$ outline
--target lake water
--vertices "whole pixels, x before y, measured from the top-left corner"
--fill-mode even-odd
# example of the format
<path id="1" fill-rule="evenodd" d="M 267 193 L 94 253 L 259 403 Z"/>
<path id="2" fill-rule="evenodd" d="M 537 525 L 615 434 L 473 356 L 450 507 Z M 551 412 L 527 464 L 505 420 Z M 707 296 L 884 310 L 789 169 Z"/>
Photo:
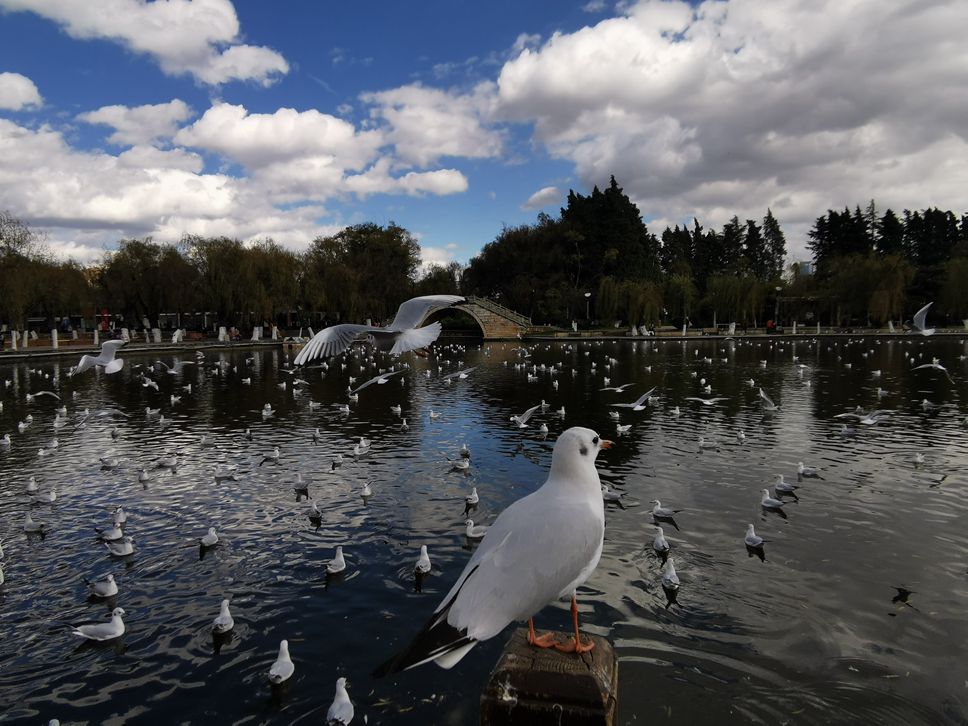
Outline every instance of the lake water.
<path id="1" fill-rule="evenodd" d="M 625 509 L 610 505 L 602 561 L 579 595 L 583 628 L 611 639 L 620 659 L 619 723 L 876 723 L 909 724 L 966 723 L 968 692 L 968 427 L 968 347 L 962 338 L 888 340 L 577 342 L 530 345 L 538 380 L 530 383 L 511 344 L 468 342 L 466 352 L 446 343 L 395 380 L 363 390 L 348 416 L 338 412 L 350 375 L 366 380 L 376 373 L 360 355 L 302 374 L 310 383 L 294 393 L 281 349 L 207 351 L 204 365 L 186 367 L 183 375 L 153 374 L 161 390 L 142 387 L 140 375 L 152 358 L 130 352 L 121 374 L 66 377 L 67 360 L 0 365 L 1 434 L 10 432 L 14 444 L 0 451 L 0 526 L 7 583 L 0 587 L 0 722 L 7 723 L 261 723 L 320 723 L 331 701 L 336 677 L 347 676 L 359 723 L 476 724 L 479 694 L 510 632 L 481 644 L 450 672 L 431 665 L 378 681 L 369 672 L 413 636 L 458 576 L 471 551 L 463 533 L 464 495 L 475 485 L 482 499 L 472 518 L 488 525 L 506 505 L 544 483 L 556 434 L 573 425 L 587 426 L 618 443 L 597 459 L 602 480 L 625 493 Z M 117 643 L 82 646 L 64 623 L 105 621 L 112 603 L 89 601 L 83 578 L 115 574 L 128 632 Z M 681 583 L 677 604 L 667 606 L 652 543 L 651 499 L 684 511 L 665 528 Z M 805 479 L 783 518 L 760 509 L 760 492 L 782 474 L 795 483 L 798 461 L 818 467 L 824 479 Z M 114 506 L 124 505 L 137 552 L 127 559 L 109 557 L 94 528 L 108 526 Z M 55 401 L 45 396 L 27 404 L 24 394 L 52 387 L 43 374 L 57 375 L 72 421 L 58 432 L 59 448 L 39 458 L 52 437 Z M 283 693 L 271 693 L 265 675 L 285 637 L 297 670 Z M 659 397 L 645 411 L 621 413 L 631 432 L 618 438 L 609 403 L 633 400 L 654 385 Z M 231 598 L 236 624 L 231 642 L 214 644 L 210 627 L 223 597 Z M 832 417 L 857 406 L 897 411 L 871 427 Z M 540 612 L 538 629 L 567 629 L 570 618 L 566 602 Z M 292 485 L 300 471 L 324 516 L 315 525 Z M 59 494 L 55 504 L 31 504 L 24 487 L 29 475 Z M 428 546 L 434 569 L 417 592 L 412 573 L 421 543 Z M 507 419 L 544 399 L 551 405 L 522 432 Z M 763 561 L 747 552 L 743 539 L 748 522 L 767 540 Z M 327 581 L 324 566 L 342 544 L 348 567 L 342 578 Z M 76 431 L 79 410 L 118 407 L 131 417 L 92 417 Z M 686 398 L 701 395 L 701 378 L 726 400 L 708 408 Z M 196 540 L 215 525 L 222 543 L 202 557 Z M 44 538 L 22 533 L 27 510 L 50 530 Z M 600 391 L 604 376 L 637 384 L 620 394 Z M 238 480 L 214 481 L 218 461 L 238 465 Z M 463 442 L 472 451 L 468 473 L 451 469 Z M 760 385 L 781 408 L 765 417 L 757 393 Z M 445 386 L 440 375 L 477 365 L 468 378 Z M 160 455 L 179 449 L 177 470 L 155 468 Z M 351 449 L 361 435 L 373 441 L 370 454 L 355 460 Z M 911 370 L 938 357 L 955 382 L 936 369 Z M 145 406 L 160 407 L 169 424 L 144 416 Z M 278 463 L 260 461 L 275 445 L 282 451 Z M 102 469 L 104 455 L 119 458 L 117 469 Z M 24 434 L 16 426 L 29 412 L 35 418 Z M 268 401 L 277 412 L 267 420 L 259 412 Z M 699 436 L 720 446 L 699 451 Z M 359 494 L 367 481 L 374 492 L 367 502 Z M 195 357 L 164 354 L 166 364 Z M 331 470 L 337 452 L 346 462 Z"/>

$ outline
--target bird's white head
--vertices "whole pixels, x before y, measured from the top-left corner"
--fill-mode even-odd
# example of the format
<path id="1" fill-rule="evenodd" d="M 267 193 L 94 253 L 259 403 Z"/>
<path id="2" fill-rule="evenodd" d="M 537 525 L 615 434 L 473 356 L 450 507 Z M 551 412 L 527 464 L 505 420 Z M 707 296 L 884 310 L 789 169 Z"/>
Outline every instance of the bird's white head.
<path id="1" fill-rule="evenodd" d="M 582 480 L 586 478 L 594 485 L 596 490 L 601 486 L 594 464 L 599 451 L 612 447 L 614 442 L 601 438 L 595 431 L 581 427 L 572 427 L 563 432 L 558 438 L 553 449 L 551 468 L 549 479 Z"/>
<path id="2" fill-rule="evenodd" d="M 345 689 L 345 688 L 347 684 L 347 679 L 344 677 L 340 677 L 337 681 L 337 688 L 341 689 Z"/>
<path id="3" fill-rule="evenodd" d="M 118 607 L 119 608 L 115 608 L 112 612 L 112 616 L 117 617 L 119 617 L 125 615 L 125 612 L 122 608 Z"/>

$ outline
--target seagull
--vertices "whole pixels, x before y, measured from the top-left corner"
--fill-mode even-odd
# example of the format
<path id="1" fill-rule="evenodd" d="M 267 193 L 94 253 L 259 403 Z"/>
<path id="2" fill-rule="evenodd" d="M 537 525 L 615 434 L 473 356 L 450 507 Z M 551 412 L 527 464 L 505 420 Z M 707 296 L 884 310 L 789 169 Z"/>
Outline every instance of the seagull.
<path id="1" fill-rule="evenodd" d="M 213 634 L 223 634 L 232 630 L 234 626 L 234 620 L 229 610 L 230 599 L 223 599 L 221 603 L 219 615 L 213 620 L 212 627 Z"/>
<path id="2" fill-rule="evenodd" d="M 776 405 L 764 391 L 761 387 L 759 390 L 759 396 L 763 402 L 763 406 L 764 410 L 769 411 L 777 411 L 780 407 Z"/>
<path id="3" fill-rule="evenodd" d="M 928 310 L 934 302 L 932 301 L 926 305 L 914 314 L 912 322 L 918 333 L 923 336 L 928 336 L 933 335 L 937 330 L 933 328 L 926 328 L 926 318 Z"/>
<path id="4" fill-rule="evenodd" d="M 204 548 L 212 547 L 218 544 L 219 540 L 215 527 L 210 527 L 207 533 L 199 539 L 200 545 Z"/>
<path id="5" fill-rule="evenodd" d="M 106 542 L 104 543 L 111 555 L 121 557 L 127 556 L 133 554 L 134 550 L 133 544 L 134 540 L 131 536 L 125 535 L 120 542 Z"/>
<path id="6" fill-rule="evenodd" d="M 456 378 L 460 380 L 466 379 L 470 373 L 476 369 L 476 366 L 470 368 L 464 369 L 444 376 L 442 380 L 448 381 L 451 379 Z"/>
<path id="7" fill-rule="evenodd" d="M 275 685 L 279 685 L 289 679 L 294 674 L 294 665 L 289 654 L 287 639 L 280 642 L 277 659 L 270 668 L 268 676 L 270 682 Z"/>
<path id="8" fill-rule="evenodd" d="M 748 525 L 744 541 L 746 546 L 754 549 L 762 547 L 765 541 L 762 537 L 756 535 L 753 524 L 748 524 Z"/>
<path id="9" fill-rule="evenodd" d="M 778 474 L 778 478 L 774 485 L 774 492 L 777 494 L 786 494 L 796 496 L 795 491 L 799 486 L 785 482 L 783 474 Z"/>
<path id="10" fill-rule="evenodd" d="M 652 547 L 655 552 L 661 556 L 668 553 L 671 549 L 669 544 L 664 536 L 664 532 L 661 526 L 657 526 L 655 536 L 653 540 Z"/>
<path id="11" fill-rule="evenodd" d="M 705 406 L 711 406 L 721 401 L 729 400 L 727 397 L 715 397 L 706 399 L 699 397 L 686 397 L 685 400 L 691 401 L 695 401 L 699 402 Z"/>
<path id="12" fill-rule="evenodd" d="M 598 390 L 602 391 L 622 392 L 624 389 L 634 385 L 634 381 L 633 383 L 628 383 L 617 386 L 607 386 Z"/>
<path id="13" fill-rule="evenodd" d="M 433 310 L 466 301 L 463 297 L 452 295 L 430 295 L 413 298 L 401 304 L 393 321 L 385 328 L 366 325 L 348 324 L 335 325 L 320 331 L 303 348 L 295 358 L 294 364 L 300 366 L 316 358 L 334 356 L 346 350 L 358 336 L 365 334 L 375 345 L 379 351 L 397 355 L 429 346 L 440 336 L 441 325 L 438 321 L 419 328 L 415 327 Z"/>
<path id="14" fill-rule="evenodd" d="M 26 533 L 43 533 L 44 525 L 41 523 L 33 520 L 29 511 L 28 510 L 23 527 L 23 528 Z"/>
<path id="15" fill-rule="evenodd" d="M 761 506 L 766 509 L 781 509 L 785 503 L 771 496 L 768 489 L 762 489 Z"/>
<path id="16" fill-rule="evenodd" d="M 476 487 L 472 487 L 472 491 L 470 494 L 465 496 L 465 503 L 469 505 L 475 505 L 479 503 L 479 496 Z"/>
<path id="17" fill-rule="evenodd" d="M 348 726 L 354 718 L 354 708 L 346 690 L 347 680 L 345 677 L 341 677 L 336 681 L 336 686 L 334 699 L 327 712 L 326 718 L 328 724 L 337 724 L 341 726 Z"/>
<path id="18" fill-rule="evenodd" d="M 75 627 L 72 632 L 73 634 L 88 640 L 99 641 L 105 641 L 112 640 L 119 637 L 125 633 L 125 627 L 122 618 L 126 611 L 119 607 L 113 610 L 111 614 L 111 619 L 109 623 L 102 623 L 83 625 Z"/>
<path id="19" fill-rule="evenodd" d="M 475 540 L 482 540 L 489 528 L 487 526 L 479 525 L 475 525 L 472 519 L 467 519 L 465 522 L 465 534 L 468 539 Z"/>
<path id="20" fill-rule="evenodd" d="M 93 597 L 104 598 L 112 597 L 118 594 L 118 588 L 113 574 L 107 574 L 107 575 L 94 581 L 90 581 L 85 578 L 85 583 L 89 585 Z"/>
<path id="21" fill-rule="evenodd" d="M 196 365 L 196 361 L 178 361 L 173 366 L 169 366 L 161 360 L 157 360 L 156 364 L 163 366 L 168 374 L 175 375 L 180 375 L 186 365 Z"/>
<path id="22" fill-rule="evenodd" d="M 342 549 L 342 546 L 337 546 L 335 557 L 327 564 L 326 568 L 327 574 L 335 574 L 345 571 L 346 565 Z"/>
<path id="23" fill-rule="evenodd" d="M 373 384 L 383 385 L 387 383 L 392 376 L 402 373 L 404 371 L 402 370 L 393 371 L 379 375 L 367 381 L 355 389 L 354 389 L 349 392 L 351 395 L 355 395 L 361 390 Z"/>
<path id="24" fill-rule="evenodd" d="M 650 396 L 657 389 L 653 387 L 635 401 L 631 403 L 620 403 L 610 404 L 614 407 L 619 407 L 630 408 L 634 411 L 640 411 L 646 408 L 646 405 Z"/>
<path id="25" fill-rule="evenodd" d="M 922 364 L 913 368 L 912 370 L 916 370 L 930 368 L 943 372 L 950 382 L 954 382 L 947 370 L 942 364 L 941 366 L 939 359 L 933 358 L 931 363 Z"/>
<path id="26" fill-rule="evenodd" d="M 822 479 L 817 468 L 805 466 L 802 461 L 798 463 L 798 478 L 818 478 Z"/>
<path id="27" fill-rule="evenodd" d="M 426 545 L 421 545 L 419 557 L 414 570 L 418 573 L 425 574 L 431 570 L 431 563 Z"/>
<path id="28" fill-rule="evenodd" d="M 650 503 L 654 504 L 652 511 L 653 517 L 657 519 L 672 519 L 674 515 L 685 510 L 677 509 L 673 509 L 662 507 L 660 500 L 654 500 Z"/>
<path id="29" fill-rule="evenodd" d="M 84 372 L 92 367 L 98 366 L 103 367 L 106 374 L 112 374 L 120 371 L 123 367 L 124 363 L 123 359 L 115 358 L 117 351 L 127 343 L 122 340 L 110 340 L 104 342 L 101 346 L 101 353 L 97 356 L 83 355 L 77 365 L 70 371 L 69 376 L 72 377 Z"/>
<path id="30" fill-rule="evenodd" d="M 527 426 L 527 422 L 538 409 L 542 407 L 540 403 L 534 406 L 533 406 L 522 413 L 517 415 L 511 416 L 509 420 L 516 423 L 519 429 L 523 429 Z"/>
<path id="31" fill-rule="evenodd" d="M 28 403 L 33 402 L 34 399 L 41 396 L 51 396 L 59 401 L 60 397 L 55 393 L 51 391 L 40 391 L 32 394 L 30 393 L 26 394 L 26 400 Z"/>
<path id="32" fill-rule="evenodd" d="M 680 581 L 677 574 L 671 557 L 669 557 L 665 564 L 665 568 L 661 577 L 661 584 L 664 589 L 674 591 L 679 589 Z"/>
<path id="33" fill-rule="evenodd" d="M 275 446 L 271 452 L 264 454 L 262 459 L 259 465 L 260 467 L 267 461 L 272 461 L 278 464 L 280 457 L 280 450 L 278 446 Z"/>
<path id="34" fill-rule="evenodd" d="M 619 492 L 611 489 L 605 484 L 601 484 L 601 491 L 603 500 L 607 502 L 620 502 L 622 497 L 625 496 L 626 492 Z"/>
<path id="35" fill-rule="evenodd" d="M 592 645 L 580 641 L 575 590 L 593 573 L 601 555 L 604 532 L 604 505 L 600 493 L 601 483 L 594 463 L 599 451 L 613 446 L 590 429 L 575 427 L 562 432 L 555 444 L 548 479 L 541 488 L 514 503 L 498 516 L 452 588 L 416 639 L 401 653 L 374 670 L 374 676 L 379 677 L 433 661 L 443 668 L 453 667 L 479 641 L 497 636 L 511 621 L 529 619 L 529 643 L 579 653 L 590 651 Z M 550 602 L 571 596 L 575 642 L 557 645 L 549 635 L 535 636 L 532 616 Z"/>
<path id="36" fill-rule="evenodd" d="M 361 489 L 361 495 L 364 499 L 368 498 L 372 496 L 372 490 L 371 486 L 369 482 L 365 482 Z"/>

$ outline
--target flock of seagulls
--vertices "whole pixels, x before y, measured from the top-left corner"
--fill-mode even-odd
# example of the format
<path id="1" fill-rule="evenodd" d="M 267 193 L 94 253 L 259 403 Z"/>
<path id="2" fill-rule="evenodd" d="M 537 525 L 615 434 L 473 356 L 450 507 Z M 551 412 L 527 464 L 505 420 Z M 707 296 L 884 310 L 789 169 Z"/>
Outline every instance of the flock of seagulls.
<path id="1" fill-rule="evenodd" d="M 581 653 L 592 647 L 580 635 L 575 591 L 593 572 L 601 554 L 606 505 L 627 506 L 627 493 L 602 483 L 595 467 L 596 455 L 614 444 L 588 428 L 570 427 L 557 436 L 546 483 L 530 495 L 513 503 L 488 525 L 476 523 L 467 515 L 462 530 L 467 541 L 477 544 L 463 571 L 411 644 L 373 672 L 382 676 L 432 661 L 445 668 L 453 667 L 476 643 L 499 634 L 511 621 L 528 620 L 532 645 Z M 363 334 L 381 351 L 393 355 L 422 349 L 436 341 L 440 324 L 416 328 L 429 311 L 462 301 L 457 296 L 429 296 L 404 303 L 390 327 L 338 326 L 321 331 L 294 361 L 305 366 L 325 357 L 320 366 L 281 370 L 293 377 L 283 392 L 311 385 L 294 373 L 320 369 L 320 375 L 346 375 L 346 400 L 331 402 L 341 416 L 350 415 L 352 403 L 374 386 L 405 385 L 409 366 L 399 362 L 390 369 L 378 369 L 376 356 L 362 356 L 351 344 Z M 662 524 L 678 527 L 674 518 L 683 511 L 654 500 L 651 512 L 656 528 L 651 548 L 661 562 L 660 583 L 667 596 L 667 608 L 673 603 L 681 584 Z M 549 602 L 571 598 L 574 633 L 568 643 L 535 633 L 531 617 Z M 798 462 L 795 485 L 779 474 L 772 488 L 762 488 L 759 504 L 764 511 L 784 516 L 788 500 L 796 500 L 804 479 L 822 479 L 819 469 Z M 160 395 L 159 379 L 150 378 L 152 370 L 179 383 L 191 366 L 213 375 L 226 375 L 229 364 L 223 360 L 213 365 L 200 352 L 195 359 L 144 367 L 135 383 Z M 513 368 L 527 376 L 524 383 L 544 383 L 557 392 L 559 376 L 568 375 L 567 364 L 532 363 L 538 346 L 520 346 Z M 128 512 L 117 506 L 109 524 L 96 532 L 111 558 L 130 558 L 136 551 L 134 537 L 126 532 Z M 665 400 L 660 383 L 632 401 L 607 403 L 617 437 L 631 434 L 636 421 L 621 422 L 621 416 L 642 413 Z M 62 404 L 52 421 L 55 431 L 81 432 L 93 421 L 130 419 L 134 414 L 111 408 L 69 413 Z M 543 438 L 566 416 L 564 406 L 554 408 L 544 400 L 509 418 L 511 432 L 532 428 L 536 416 L 544 419 L 535 429 Z M 71 626 L 70 633 L 85 640 L 107 643 L 125 634 L 124 608 L 117 606 L 110 611 L 110 621 Z M 33 518 L 33 509 L 59 500 L 55 486 L 41 493 L 33 475 L 26 486 L 29 504 L 21 528 L 27 536 L 44 536 L 46 524 Z M 120 371 L 125 362 L 116 356 L 122 341 L 107 341 L 97 357 L 85 355 L 68 375 L 73 378 L 96 366 L 108 375 Z M 594 360 L 590 368 L 598 391 L 618 397 L 636 384 L 610 385 L 620 366 L 615 358 L 606 358 L 601 372 Z M 355 714 L 344 677 L 339 677 L 327 716 L 329 722 L 349 724 Z M 708 410 L 730 399 L 713 393 L 712 384 L 700 376 L 706 357 L 691 372 L 698 394 L 680 398 Z M 285 684 L 297 669 L 285 638 L 265 677 L 276 688 Z M 86 581 L 92 598 L 114 601 L 124 598 L 113 572 Z M 833 417 L 872 427 L 888 419 L 896 410 L 847 411 Z M 225 636 L 235 629 L 230 598 L 223 598 L 210 628 L 214 636 Z M 325 513 L 309 493 L 309 484 L 299 474 L 293 484 L 310 520 L 321 521 Z M 68 397 L 53 379 L 53 390 L 34 390 L 24 395 L 25 405 L 39 406 Z M 764 416 L 778 415 L 782 408 L 752 379 L 748 380 Z M 748 523 L 743 540 L 750 555 L 762 558 L 766 540 Z M 327 576 L 338 576 L 347 569 L 347 555 L 340 544 L 325 568 Z M 239 480 L 239 465 L 217 462 L 212 473 L 214 481 Z M 167 450 L 155 459 L 155 468 L 177 471 L 183 452 Z M 444 386 L 469 379 L 477 366 L 445 374 L 438 364 L 438 378 Z M 433 570 L 426 544 L 422 544 L 412 570 L 418 578 Z M 910 371 L 937 371 L 953 382 L 948 369 L 936 358 L 919 366 L 911 355 Z M 196 541 L 202 551 L 219 546 L 218 530 L 212 525 Z M 454 471 L 470 469 L 470 451 L 465 444 L 449 464 Z M 589 356 L 601 342 L 559 345 L 564 352 Z M 172 410 L 193 394 L 192 383 L 165 397 Z M 347 455 L 359 461 L 369 454 L 373 443 L 362 436 Z M 285 455 L 278 445 L 262 453 L 260 464 L 278 465 Z M 169 420 L 160 406 L 144 408 L 144 419 L 157 420 L 162 430 Z M 360 383 L 346 373 L 354 360 L 362 370 L 375 370 L 377 374 Z M 556 575 L 543 582 L 521 575 L 550 564 Z M 465 516 L 481 502 L 476 486 L 464 496 Z M 109 453 L 100 459 L 104 470 L 117 470 L 123 462 Z M 15 437 L 6 432 L 0 440 L 0 455 L 16 447 Z M 141 466 L 137 481 L 148 487 L 153 478 L 150 469 Z M 277 414 L 270 401 L 257 411 L 264 421 Z M 38 451 L 38 464 L 58 446 L 56 436 L 46 448 Z M 5 554 L 0 540 L 0 586 L 10 586 L 3 573 Z M 715 442 L 699 437 L 698 452 L 719 448 Z M 329 459 L 330 472 L 344 464 L 342 452 Z M 19 435 L 35 424 L 32 414 L 18 424 Z M 365 501 L 374 495 L 368 480 L 358 489 Z M 324 437 L 317 426 L 308 436 L 318 446 Z M 427 409 L 427 421 L 439 422 L 443 412 Z M 680 416 L 680 402 L 668 401 L 671 416 Z M 323 411 L 322 403 L 310 400 L 307 407 L 314 412 Z M 239 385 L 251 385 L 251 376 L 236 375 Z M 797 374 L 802 380 L 810 368 L 797 363 Z M 390 410 L 402 419 L 403 407 L 394 403 Z M 734 434 L 740 445 L 747 439 L 742 429 Z M 111 439 L 124 435 L 112 423 Z M 212 446 L 203 435 L 198 448 Z M 933 333 L 916 322 L 923 336 Z M 250 428 L 239 434 L 252 441 Z"/>

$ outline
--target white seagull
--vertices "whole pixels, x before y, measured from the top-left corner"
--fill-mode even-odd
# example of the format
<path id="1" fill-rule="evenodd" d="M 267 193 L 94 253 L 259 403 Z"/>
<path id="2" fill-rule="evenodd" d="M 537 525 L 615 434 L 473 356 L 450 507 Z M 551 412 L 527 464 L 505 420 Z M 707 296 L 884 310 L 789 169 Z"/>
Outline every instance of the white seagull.
<path id="1" fill-rule="evenodd" d="M 223 599 L 221 603 L 219 615 L 213 620 L 212 627 L 213 633 L 220 634 L 226 633 L 233 629 L 234 625 L 234 620 L 229 609 L 230 599 Z"/>
<path id="2" fill-rule="evenodd" d="M 912 322 L 918 333 L 923 336 L 928 336 L 933 335 L 937 330 L 933 328 L 926 328 L 926 319 L 927 313 L 933 302 L 926 305 L 914 314 Z"/>
<path id="3" fill-rule="evenodd" d="M 418 573 L 425 574 L 431 570 L 431 563 L 426 545 L 421 545 L 419 557 L 415 566 L 415 571 Z"/>
<path id="4" fill-rule="evenodd" d="M 613 445 L 587 428 L 573 427 L 562 433 L 554 446 L 548 479 L 537 491 L 517 501 L 500 514 L 454 584 L 420 634 L 404 651 L 376 669 L 374 675 L 378 677 L 433 661 L 445 669 L 454 666 L 479 641 L 497 636 L 511 621 L 529 620 L 529 643 L 578 653 L 590 651 L 592 645 L 580 641 L 575 590 L 592 574 L 601 556 L 604 532 L 604 504 L 600 492 L 601 483 L 594 463 L 599 451 Z M 550 635 L 535 636 L 531 617 L 553 600 L 571 597 L 575 641 L 558 645 Z"/>
<path id="5" fill-rule="evenodd" d="M 124 634 L 125 628 L 122 617 L 126 612 L 120 607 L 114 609 L 111 614 L 111 620 L 107 623 L 102 623 L 83 625 L 75 627 L 72 633 L 78 636 L 89 640 L 100 641 L 105 641 L 117 638 Z"/>
<path id="6" fill-rule="evenodd" d="M 101 353 L 97 356 L 83 355 L 77 365 L 69 374 L 71 377 L 84 372 L 92 367 L 98 366 L 103 367 L 106 374 L 111 374 L 120 371 L 123 367 L 124 363 L 123 359 L 115 358 L 117 351 L 127 343 L 122 340 L 110 340 L 104 342 L 101 347 Z"/>
<path id="7" fill-rule="evenodd" d="M 636 412 L 645 409 L 649 398 L 656 389 L 653 387 L 635 401 L 630 403 L 619 403 L 611 404 L 611 406 L 629 408 Z"/>
<path id="8" fill-rule="evenodd" d="M 277 659 L 270 668 L 268 675 L 269 681 L 273 684 L 277 685 L 282 683 L 289 679 L 294 673 L 294 665 L 290 657 L 287 639 L 280 642 Z"/>
<path id="9" fill-rule="evenodd" d="M 336 686 L 334 699 L 327 712 L 326 718 L 328 724 L 337 724 L 341 726 L 348 726 L 354 718 L 354 708 L 346 690 L 347 680 L 345 677 L 341 677 L 336 681 Z"/>
<path id="10" fill-rule="evenodd" d="M 537 410 L 541 408 L 541 403 L 533 406 L 522 413 L 517 415 L 511 416 L 509 420 L 517 424 L 518 428 L 522 429 L 527 426 L 527 422 Z"/>
<path id="11" fill-rule="evenodd" d="M 367 325 L 343 324 L 332 326 L 317 333 L 295 358 L 294 364 L 298 366 L 320 357 L 334 356 L 346 350 L 358 336 L 365 335 L 371 339 L 378 350 L 395 355 L 427 347 L 437 339 L 441 331 L 441 325 L 438 321 L 420 328 L 415 327 L 431 312 L 439 308 L 447 307 L 464 301 L 463 297 L 451 295 L 432 295 L 413 298 L 401 304 L 393 321 L 385 328 Z"/>

